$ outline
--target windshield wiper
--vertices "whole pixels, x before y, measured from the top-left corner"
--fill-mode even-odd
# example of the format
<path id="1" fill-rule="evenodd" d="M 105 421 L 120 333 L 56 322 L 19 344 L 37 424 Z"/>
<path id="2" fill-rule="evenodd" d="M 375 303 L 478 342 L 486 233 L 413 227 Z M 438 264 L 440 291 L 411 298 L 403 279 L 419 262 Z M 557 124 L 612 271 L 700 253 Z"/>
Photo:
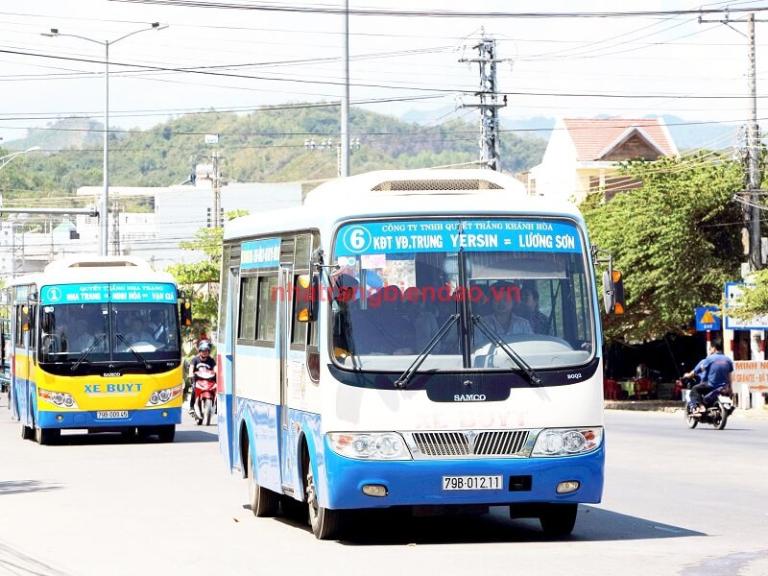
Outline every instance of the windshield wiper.
<path id="1" fill-rule="evenodd" d="M 477 325 L 480 329 L 496 346 L 500 347 L 515 364 L 525 373 L 529 380 L 530 384 L 537 386 L 541 384 L 541 379 L 529 364 L 524 360 L 522 356 L 509 346 L 479 315 L 473 315 L 472 320 L 473 324 Z"/>
<path id="2" fill-rule="evenodd" d="M 70 370 L 74 372 L 86 359 L 96 346 L 100 344 L 102 340 L 106 337 L 106 333 L 100 333 L 94 337 L 93 342 L 84 350 L 75 363 L 71 366 Z"/>
<path id="3" fill-rule="evenodd" d="M 124 344 L 130 352 L 132 352 L 137 359 L 142 363 L 143 363 L 146 369 L 151 369 L 151 366 L 144 356 L 135 349 L 130 344 L 121 333 L 117 332 L 115 334 L 116 338 Z"/>
<path id="4" fill-rule="evenodd" d="M 442 339 L 454 323 L 457 322 L 460 316 L 459 314 L 453 314 L 446 320 L 422 351 L 417 356 L 411 364 L 394 383 L 395 388 L 405 388 L 412 377 L 435 347 Z"/>

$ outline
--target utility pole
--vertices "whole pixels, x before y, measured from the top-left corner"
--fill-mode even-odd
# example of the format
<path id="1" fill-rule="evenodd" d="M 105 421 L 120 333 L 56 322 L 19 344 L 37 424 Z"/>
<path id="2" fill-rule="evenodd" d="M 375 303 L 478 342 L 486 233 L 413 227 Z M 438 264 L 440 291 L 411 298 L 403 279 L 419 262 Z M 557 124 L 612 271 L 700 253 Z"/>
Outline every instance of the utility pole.
<path id="1" fill-rule="evenodd" d="M 349 55 L 349 0 L 345 0 L 344 23 L 343 57 L 344 67 L 344 86 L 343 95 L 341 101 L 340 160 L 339 174 L 343 177 L 350 176 L 349 123 L 350 78 Z"/>
<path id="2" fill-rule="evenodd" d="M 731 19 L 726 9 L 725 18 L 717 20 L 705 20 L 699 16 L 698 23 L 723 23 L 748 39 L 748 82 L 750 109 L 749 122 L 746 130 L 747 140 L 747 184 L 748 188 L 746 192 L 747 202 L 745 222 L 748 229 L 749 247 L 749 256 L 748 263 L 750 271 L 755 271 L 762 268 L 760 211 L 760 187 L 761 183 L 760 164 L 760 133 L 757 121 L 756 53 L 755 21 L 763 22 L 767 20 L 756 20 L 754 13 L 750 13 L 746 19 Z M 747 23 L 749 33 L 745 35 L 731 26 L 732 23 Z"/>
<path id="3" fill-rule="evenodd" d="M 499 123 L 498 116 L 498 109 L 506 106 L 507 102 L 505 95 L 502 103 L 498 103 L 496 64 L 505 60 L 496 58 L 496 43 L 494 39 L 486 35 L 482 28 L 480 41 L 472 49 L 478 51 L 478 58 L 460 58 L 460 62 L 479 64 L 480 76 L 480 90 L 474 94 L 479 98 L 479 103 L 461 104 L 460 108 L 479 108 L 481 115 L 481 138 L 480 142 L 481 152 L 480 161 L 486 167 L 497 171 L 501 171 Z"/>
<path id="4" fill-rule="evenodd" d="M 219 170 L 219 153 L 217 149 L 213 153 L 212 163 L 213 165 L 213 180 L 212 184 L 214 200 L 213 201 L 213 215 L 212 219 L 214 228 L 218 228 L 222 226 L 220 211 L 221 213 L 221 182 Z"/>

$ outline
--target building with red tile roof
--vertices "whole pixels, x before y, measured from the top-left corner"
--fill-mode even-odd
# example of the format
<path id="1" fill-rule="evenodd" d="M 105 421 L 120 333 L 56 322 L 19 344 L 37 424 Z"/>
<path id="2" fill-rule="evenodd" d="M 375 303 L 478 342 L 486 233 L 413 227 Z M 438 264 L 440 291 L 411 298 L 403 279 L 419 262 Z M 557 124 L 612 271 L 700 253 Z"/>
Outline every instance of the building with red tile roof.
<path id="1" fill-rule="evenodd" d="M 662 118 L 628 119 L 623 118 L 595 119 L 566 118 L 558 120 L 554 128 L 541 163 L 529 172 L 529 192 L 537 194 L 570 199 L 579 204 L 590 191 L 602 190 L 609 198 L 620 191 L 635 188 L 640 184 L 618 174 L 617 164 L 622 161 L 642 159 L 653 160 L 666 156 L 675 156 L 679 153 Z"/>

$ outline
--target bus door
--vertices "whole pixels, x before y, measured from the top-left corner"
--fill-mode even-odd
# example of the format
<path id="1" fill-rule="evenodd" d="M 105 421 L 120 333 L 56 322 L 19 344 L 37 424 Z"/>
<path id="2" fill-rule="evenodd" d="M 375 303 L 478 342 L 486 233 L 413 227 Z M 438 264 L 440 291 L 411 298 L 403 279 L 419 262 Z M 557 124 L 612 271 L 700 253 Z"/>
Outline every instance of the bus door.
<path id="1" fill-rule="evenodd" d="M 31 376 L 32 366 L 31 351 L 31 317 L 29 303 L 19 303 L 14 305 L 15 309 L 13 314 L 15 322 L 14 339 L 12 343 L 13 353 L 11 359 L 12 363 L 12 374 L 14 390 L 15 404 L 19 419 L 23 425 L 31 427 L 34 425 L 33 418 L 34 406 L 32 401 Z"/>
<path id="2" fill-rule="evenodd" d="M 240 282 L 239 267 L 231 267 L 224 281 L 228 283 L 225 293 L 228 299 L 222 308 L 222 314 L 226 317 L 218 325 L 224 328 L 219 330 L 218 344 L 222 349 L 218 352 L 217 365 L 217 372 L 218 392 L 223 395 L 224 405 L 219 407 L 219 436 L 220 450 L 227 458 L 231 469 L 238 461 L 234 456 L 239 448 L 235 443 L 237 437 L 234 428 L 237 419 L 236 388 L 234 362 L 236 343 L 236 330 L 240 298 L 239 292 Z"/>
<path id="3" fill-rule="evenodd" d="M 279 430 L 278 434 L 281 474 L 283 487 L 290 487 L 290 474 L 286 474 L 290 452 L 288 440 L 289 430 L 288 399 L 288 355 L 290 348 L 290 340 L 292 297 L 292 265 L 282 264 L 279 270 L 278 289 L 277 293 L 283 296 L 278 298 L 276 345 L 277 344 L 280 369 L 280 385 Z"/>

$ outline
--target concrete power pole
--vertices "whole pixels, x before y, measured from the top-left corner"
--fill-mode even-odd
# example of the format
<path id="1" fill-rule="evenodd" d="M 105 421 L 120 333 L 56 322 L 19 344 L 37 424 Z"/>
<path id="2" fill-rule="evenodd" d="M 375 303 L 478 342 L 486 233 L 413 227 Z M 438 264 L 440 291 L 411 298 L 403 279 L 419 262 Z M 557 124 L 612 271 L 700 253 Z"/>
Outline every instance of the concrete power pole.
<path id="1" fill-rule="evenodd" d="M 748 204 L 746 210 L 745 223 L 749 230 L 749 259 L 748 263 L 750 271 L 762 269 L 760 203 L 761 196 L 760 191 L 761 182 L 760 165 L 760 132 L 757 120 L 756 56 L 755 22 L 764 20 L 756 20 L 754 13 L 750 13 L 746 19 L 731 19 L 727 11 L 724 19 L 716 20 L 706 20 L 699 17 L 699 23 L 718 22 L 729 26 L 740 34 L 745 35 L 729 25 L 733 23 L 748 23 L 748 32 L 746 36 L 748 43 L 748 82 L 750 109 L 749 121 L 746 132 L 747 138 L 747 191 Z"/>
<path id="2" fill-rule="evenodd" d="M 213 154 L 212 162 L 213 166 L 213 180 L 212 185 L 214 198 L 212 220 L 214 229 L 222 226 L 221 215 L 221 182 L 219 170 L 219 154 L 217 149 Z"/>
<path id="3" fill-rule="evenodd" d="M 349 118 L 350 84 L 349 51 L 349 0 L 345 0 L 344 21 L 343 59 L 344 65 L 344 86 L 343 95 L 341 101 L 341 117 L 339 171 L 339 176 L 346 177 L 350 175 L 350 149 Z"/>
<path id="4" fill-rule="evenodd" d="M 480 143 L 481 151 L 480 161 L 484 166 L 497 171 L 501 171 L 499 122 L 498 117 L 498 109 L 506 106 L 506 95 L 502 103 L 498 103 L 496 64 L 505 60 L 496 59 L 496 43 L 494 39 L 486 35 L 483 29 L 480 41 L 472 48 L 478 51 L 478 57 L 466 59 L 462 58 L 459 62 L 475 63 L 479 64 L 480 76 L 480 90 L 474 94 L 479 97 L 479 102 L 468 104 L 463 103 L 460 107 L 465 108 L 479 108 L 481 115 L 481 139 Z"/>
<path id="5" fill-rule="evenodd" d="M 759 204 L 760 198 L 759 192 L 761 181 L 759 164 L 760 158 L 760 143 L 759 128 L 757 122 L 756 58 L 755 33 L 755 20 L 754 13 L 750 13 L 748 19 L 749 57 L 749 70 L 748 74 L 750 95 L 750 124 L 748 130 L 749 167 L 749 182 L 751 213 L 750 240 L 750 266 L 753 271 L 762 268 L 761 247 L 760 212 Z"/>

